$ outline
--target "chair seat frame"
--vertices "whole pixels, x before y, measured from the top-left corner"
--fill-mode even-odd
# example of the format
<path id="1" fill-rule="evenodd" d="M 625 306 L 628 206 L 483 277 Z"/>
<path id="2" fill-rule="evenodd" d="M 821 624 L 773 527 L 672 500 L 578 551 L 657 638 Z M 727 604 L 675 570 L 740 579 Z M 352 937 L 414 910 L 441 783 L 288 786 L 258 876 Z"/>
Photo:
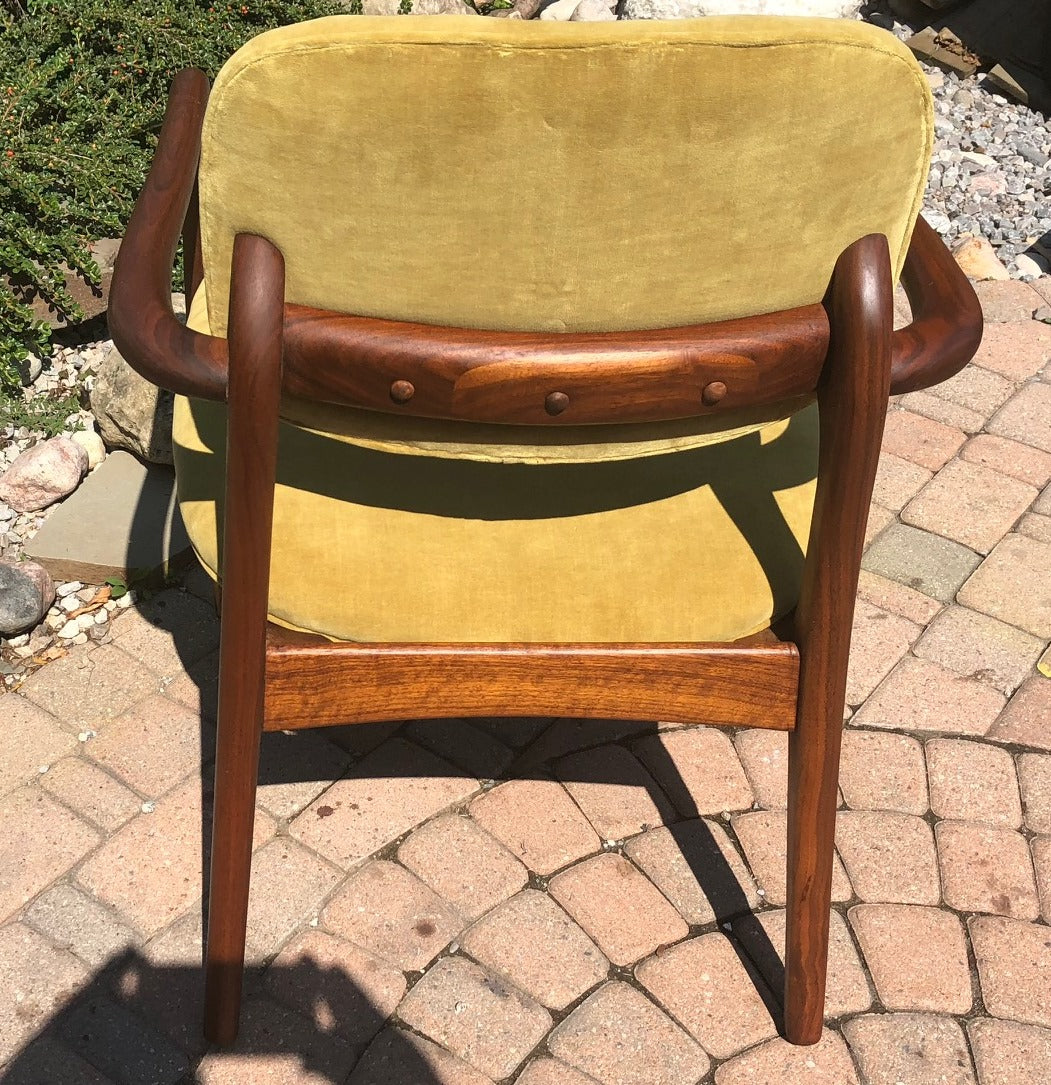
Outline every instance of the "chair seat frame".
<path id="1" fill-rule="evenodd" d="M 205 1035 L 223 1045 L 236 1037 L 240 1005 L 260 740 L 263 731 L 407 718 L 536 714 L 764 726 L 789 732 L 788 889 L 783 1035 L 794 1044 L 815 1043 L 822 1032 L 839 757 L 851 626 L 865 530 L 889 395 L 930 386 L 956 373 L 978 350 L 983 320 L 974 292 L 932 229 L 919 219 L 901 276 L 914 313 L 910 326 L 893 331 L 892 271 L 885 237 L 861 237 L 838 258 L 823 304 L 712 325 L 638 332 L 579 335 L 475 331 L 378 320 L 285 304 L 283 255 L 269 239 L 242 233 L 234 241 L 227 340 L 194 332 L 177 321 L 171 308 L 171 269 L 182 234 L 188 296 L 203 280 L 195 177 L 209 83 L 192 69 L 177 75 L 151 172 L 130 221 L 114 273 L 109 312 L 111 334 L 125 358 L 145 377 L 174 392 L 228 403 L 228 436 L 216 776 L 206 968 Z M 800 600 L 782 639 L 770 631 L 732 644 L 347 644 L 280 629 L 267 623 L 273 503 L 282 397 L 289 394 L 332 403 L 474 422 L 541 425 L 621 423 L 687 417 L 817 396 L 821 430 L 817 490 Z"/>

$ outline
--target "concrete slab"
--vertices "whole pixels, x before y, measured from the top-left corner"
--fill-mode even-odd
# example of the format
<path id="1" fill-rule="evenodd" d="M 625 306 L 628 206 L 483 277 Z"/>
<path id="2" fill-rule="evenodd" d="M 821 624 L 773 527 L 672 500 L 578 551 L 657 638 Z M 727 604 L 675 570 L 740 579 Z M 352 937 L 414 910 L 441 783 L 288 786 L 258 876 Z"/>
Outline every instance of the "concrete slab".
<path id="1" fill-rule="evenodd" d="M 192 557 L 192 550 L 174 499 L 174 474 L 171 468 L 156 465 L 146 466 L 127 452 L 115 451 L 87 478 L 77 491 L 52 513 L 25 550 L 31 558 L 44 566 L 55 580 L 77 580 L 96 585 L 111 577 L 138 581 L 183 565 Z"/>

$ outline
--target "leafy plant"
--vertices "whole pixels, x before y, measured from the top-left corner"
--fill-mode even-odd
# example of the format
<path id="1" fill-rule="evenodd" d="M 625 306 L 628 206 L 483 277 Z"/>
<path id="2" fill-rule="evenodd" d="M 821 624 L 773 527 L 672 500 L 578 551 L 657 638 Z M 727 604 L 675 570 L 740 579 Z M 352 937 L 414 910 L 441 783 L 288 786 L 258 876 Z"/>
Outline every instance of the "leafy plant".
<path id="1" fill-rule="evenodd" d="M 74 393 L 61 393 L 54 395 L 37 395 L 27 402 L 18 393 L 8 396 L 0 395 L 0 429 L 10 426 L 17 428 L 24 427 L 32 431 L 42 431 L 49 438 L 66 431 L 65 421 L 68 417 L 80 409 L 79 397 Z"/>
<path id="2" fill-rule="evenodd" d="M 209 3 L 205 0 L 145 0 L 141 4 L 110 0 L 2 0 L 0 14 L 0 396 L 19 387 L 18 363 L 30 352 L 47 354 L 51 328 L 34 316 L 30 300 L 40 298 L 65 318 L 76 320 L 81 316 L 64 283 L 72 272 L 97 285 L 100 273 L 87 248 L 91 240 L 120 235 L 143 181 L 160 125 L 171 79 L 180 68 L 197 65 L 213 77 L 227 57 L 249 38 L 271 27 L 344 10 L 333 0 L 246 0 L 242 3 Z"/>

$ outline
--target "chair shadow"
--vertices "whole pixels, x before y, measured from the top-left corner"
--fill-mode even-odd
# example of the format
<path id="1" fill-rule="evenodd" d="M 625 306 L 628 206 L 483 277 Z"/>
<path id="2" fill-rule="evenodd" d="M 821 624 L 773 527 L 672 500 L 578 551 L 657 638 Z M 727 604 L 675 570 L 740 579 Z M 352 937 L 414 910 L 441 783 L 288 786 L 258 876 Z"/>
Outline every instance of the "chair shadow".
<path id="1" fill-rule="evenodd" d="M 41 1073 L 56 1041 L 106 1072 L 108 1038 L 118 1035 L 121 1014 L 131 1014 L 149 1032 L 175 1007 L 183 1046 L 206 1052 L 199 1028 L 204 973 L 202 967 L 158 965 L 134 949 L 108 961 L 69 1005 L 56 1013 L 3 1071 L 2 1085 L 58 1080 Z M 333 1083 L 349 1080 L 340 1060 L 348 1043 L 339 1036 L 360 1032 L 363 1019 L 381 1030 L 386 1017 L 344 971 L 306 959 L 292 965 L 247 968 L 245 1024 L 235 1052 L 249 1056 L 304 1051 L 304 1068 Z M 410 755 L 398 769 L 407 776 L 431 774 L 435 752 L 459 771 L 491 779 L 551 779 L 551 764 L 563 755 L 618 742 L 630 746 L 635 739 L 658 732 L 656 723 L 594 720 L 525 719 L 409 721 L 413 748 L 426 747 L 417 773 Z M 711 923 L 691 926 L 690 937 L 719 930 L 726 935 L 780 1032 L 784 965 L 744 890 L 666 749 L 654 742 L 647 752 L 647 770 L 664 782 L 664 790 L 652 779 L 646 786 L 656 806 L 668 806 L 665 790 L 674 797 L 679 819 L 666 826 L 716 916 Z M 216 676 L 216 652 L 202 649 L 200 626 L 165 617 L 163 592 L 139 612 L 169 632 L 185 670 L 196 685 L 201 703 L 202 797 L 201 851 L 204 882 L 201 906 L 201 929 L 206 925 L 210 855 Z M 737 491 L 719 490 L 720 500 L 749 541 L 765 569 L 803 558 L 771 495 L 751 504 Z M 403 1075 L 375 1078 L 387 1085 L 438 1085 L 439 1078 L 405 1033 L 388 1027 L 369 1049 L 360 1044 L 350 1053 L 351 1065 L 364 1049 L 360 1066 L 384 1058 Z M 263 734 L 259 785 L 317 781 L 318 760 L 286 735 Z M 325 1027 L 290 1010 L 287 1020 L 256 1028 L 251 1015 L 252 991 L 265 983 L 269 987 L 295 989 L 326 1021 Z M 313 732 L 334 741 L 331 780 L 338 778 L 348 759 L 339 757 L 336 746 L 351 754 L 350 768 L 403 724 L 356 724 Z M 164 550 L 154 509 L 137 508 L 130 545 L 138 554 L 153 545 L 159 566 Z M 471 746 L 480 728 L 513 753 L 488 773 Z M 638 784 L 638 777 L 626 778 L 608 766 L 576 770 L 581 782 Z M 790 486 L 805 480 L 782 468 L 779 485 Z M 702 450 L 694 458 L 708 463 L 714 451 Z M 761 454 L 757 437 L 748 455 Z M 625 978 L 625 969 L 613 969 L 610 974 Z M 196 590 L 202 606 L 208 590 Z M 466 487 L 463 493 L 478 495 L 478 488 Z"/>

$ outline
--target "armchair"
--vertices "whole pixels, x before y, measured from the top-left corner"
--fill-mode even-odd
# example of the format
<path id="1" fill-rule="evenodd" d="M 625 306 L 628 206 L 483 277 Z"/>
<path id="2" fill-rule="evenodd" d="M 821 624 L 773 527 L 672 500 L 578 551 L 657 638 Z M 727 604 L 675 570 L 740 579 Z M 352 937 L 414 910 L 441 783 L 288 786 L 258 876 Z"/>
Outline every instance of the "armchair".
<path id="1" fill-rule="evenodd" d="M 822 1027 L 840 735 L 854 598 L 888 395 L 932 385 L 958 372 L 980 345 L 982 316 L 972 289 L 919 211 L 931 146 L 928 85 L 909 53 L 884 32 L 850 21 L 737 18 L 661 23 L 573 24 L 345 16 L 273 31 L 252 41 L 228 62 L 212 89 L 198 70 L 177 75 L 153 166 L 129 224 L 113 280 L 109 317 L 115 343 L 140 374 L 178 394 L 175 437 L 179 500 L 198 557 L 222 586 L 218 738 L 207 964 L 206 1035 L 232 1043 L 238 1022 L 260 734 L 265 730 L 441 716 L 546 714 L 761 726 L 790 732 L 785 1037 L 813 1044 Z M 181 234 L 190 317 L 184 328 L 171 312 L 170 273 Z M 892 330 L 892 288 L 899 274 L 914 309 L 911 325 Z"/>

